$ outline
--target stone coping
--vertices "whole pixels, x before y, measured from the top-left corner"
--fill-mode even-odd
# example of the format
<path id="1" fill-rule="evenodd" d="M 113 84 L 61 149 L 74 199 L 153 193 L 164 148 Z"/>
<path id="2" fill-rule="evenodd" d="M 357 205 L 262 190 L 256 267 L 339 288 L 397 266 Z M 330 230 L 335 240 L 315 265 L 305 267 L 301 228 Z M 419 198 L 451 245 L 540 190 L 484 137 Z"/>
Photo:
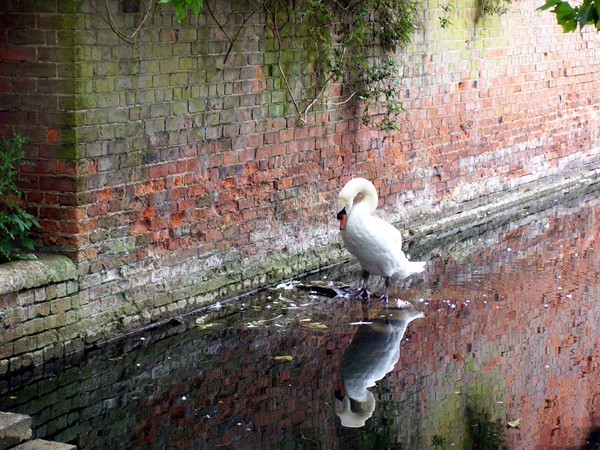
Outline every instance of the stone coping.
<path id="1" fill-rule="evenodd" d="M 40 255 L 37 260 L 21 260 L 0 264 L 0 295 L 16 292 L 49 284 L 61 282 L 68 280 L 74 280 L 78 278 L 78 272 L 74 263 L 68 257 L 61 255 Z"/>

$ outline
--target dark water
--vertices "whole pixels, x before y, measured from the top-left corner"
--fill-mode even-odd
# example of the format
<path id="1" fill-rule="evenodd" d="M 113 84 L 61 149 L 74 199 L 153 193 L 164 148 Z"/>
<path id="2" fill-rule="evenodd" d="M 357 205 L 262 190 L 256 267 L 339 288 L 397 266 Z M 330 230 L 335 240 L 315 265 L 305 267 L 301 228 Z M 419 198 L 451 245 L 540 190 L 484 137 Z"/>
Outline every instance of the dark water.
<path id="1" fill-rule="evenodd" d="M 466 240 L 450 239 L 422 255 L 430 260 L 426 274 L 396 287 L 387 308 L 377 302 L 367 306 L 349 298 L 331 298 L 302 290 L 292 283 L 204 311 L 184 320 L 116 342 L 88 355 L 85 359 L 60 362 L 45 370 L 1 381 L 0 409 L 32 414 L 36 436 L 77 444 L 82 449 L 202 449 L 206 448 L 407 449 L 591 449 L 600 443 L 600 254 L 596 248 L 600 225 L 600 194 L 556 202 L 556 206 Z M 344 282 L 359 287 L 358 267 L 348 264 L 313 276 L 311 280 Z M 373 281 L 372 290 L 379 294 L 382 287 Z"/>

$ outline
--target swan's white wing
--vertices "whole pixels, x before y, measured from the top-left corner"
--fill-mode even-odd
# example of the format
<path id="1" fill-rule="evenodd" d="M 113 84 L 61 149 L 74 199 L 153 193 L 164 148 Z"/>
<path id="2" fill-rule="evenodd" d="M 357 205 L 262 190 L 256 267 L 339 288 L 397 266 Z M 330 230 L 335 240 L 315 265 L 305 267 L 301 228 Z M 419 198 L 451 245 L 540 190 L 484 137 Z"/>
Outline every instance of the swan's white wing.
<path id="1" fill-rule="evenodd" d="M 369 215 L 350 218 L 346 228 L 342 235 L 344 242 L 349 251 L 358 259 L 364 269 L 374 274 L 387 277 L 393 274 L 400 260 L 405 257 L 401 249 L 402 241 L 401 234 L 394 226 L 379 218 Z"/>

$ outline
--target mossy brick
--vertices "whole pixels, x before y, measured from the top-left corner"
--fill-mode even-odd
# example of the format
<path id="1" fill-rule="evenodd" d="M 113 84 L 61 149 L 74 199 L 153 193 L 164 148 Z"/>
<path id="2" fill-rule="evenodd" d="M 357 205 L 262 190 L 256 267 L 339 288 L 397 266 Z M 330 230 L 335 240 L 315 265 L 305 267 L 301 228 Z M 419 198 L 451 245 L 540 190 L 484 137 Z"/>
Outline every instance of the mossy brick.
<path id="1" fill-rule="evenodd" d="M 108 109 L 92 109 L 84 113 L 84 120 L 86 125 L 106 124 L 108 120 Z"/>
<path id="2" fill-rule="evenodd" d="M 273 103 L 285 103 L 287 100 L 288 91 L 279 90 L 278 91 L 274 91 L 272 92 L 271 101 Z"/>
<path id="3" fill-rule="evenodd" d="M 70 61 L 81 60 L 77 58 L 80 53 L 72 48 L 68 47 L 37 47 L 37 57 L 38 61 L 43 62 L 49 62 L 64 63 Z"/>
<path id="4" fill-rule="evenodd" d="M 84 153 L 84 148 L 80 146 L 71 144 L 58 144 L 54 145 L 46 144 L 39 147 L 41 156 L 45 158 L 53 158 L 71 160 L 76 160 L 82 158 Z M 59 185 L 66 186 L 57 179 L 45 187 L 48 187 L 55 182 Z M 45 184 L 41 179 L 40 181 L 40 185 Z"/>
<path id="5" fill-rule="evenodd" d="M 121 76 L 116 78 L 114 82 L 115 84 L 115 89 L 121 91 L 134 89 L 134 81 L 132 77 L 128 76 Z"/>
<path id="6" fill-rule="evenodd" d="M 17 293 L 17 305 L 22 306 L 27 306 L 31 305 L 36 302 L 35 297 L 35 291 L 33 290 L 23 290 Z"/>
<path id="7" fill-rule="evenodd" d="M 140 72 L 145 74 L 150 73 L 157 73 L 161 71 L 161 64 L 163 60 L 157 60 L 153 59 L 151 60 L 144 60 L 140 61 Z"/>
<path id="8" fill-rule="evenodd" d="M 58 108 L 63 111 L 67 110 L 72 111 L 78 110 L 77 96 L 75 95 L 73 96 L 59 96 L 58 99 L 59 103 Z"/>
<path id="9" fill-rule="evenodd" d="M 116 170 L 120 167 L 119 160 L 120 162 L 118 155 L 112 155 L 110 156 L 103 156 L 98 158 L 97 169 L 99 172 L 108 172 Z"/>
<path id="10" fill-rule="evenodd" d="M 137 90 L 135 93 L 135 100 L 137 104 L 149 104 L 153 103 L 155 99 L 154 94 L 154 90 L 150 89 L 143 89 L 141 90 Z"/>
<path id="11" fill-rule="evenodd" d="M 4 344 L 0 344 L 0 360 L 3 360 L 11 357 L 15 354 L 14 351 L 14 347 L 13 343 L 8 343 Z"/>
<path id="12" fill-rule="evenodd" d="M 180 42 L 173 44 L 172 49 L 172 51 L 173 55 L 180 56 L 186 56 L 190 54 L 192 54 L 191 48 L 192 48 L 191 44 L 188 42 Z"/>
<path id="13" fill-rule="evenodd" d="M 138 151 L 145 150 L 147 147 L 147 137 L 143 136 L 138 136 L 131 138 L 129 141 L 129 146 L 132 152 L 133 151 Z"/>
<path id="14" fill-rule="evenodd" d="M 36 349 L 36 336 L 25 336 L 18 339 L 13 342 L 13 350 L 15 355 L 20 355 L 25 353 L 30 352 Z"/>
<path id="15" fill-rule="evenodd" d="M 157 43 L 155 44 L 147 45 L 143 46 L 140 50 L 140 56 L 143 58 L 163 58 L 173 56 L 172 43 Z"/>
<path id="16" fill-rule="evenodd" d="M 169 82 L 170 78 L 170 75 L 166 73 L 161 73 L 159 74 L 153 75 L 151 79 L 152 80 L 151 85 L 152 87 L 157 88 L 166 88 L 170 86 Z M 157 91 L 155 91 L 155 97 L 157 97 L 156 94 Z"/>
<path id="17" fill-rule="evenodd" d="M 238 112 L 233 109 L 226 109 L 228 110 L 221 111 L 218 117 L 219 117 L 219 122 L 224 125 L 234 123 L 238 122 L 237 121 L 237 113 Z"/>
<path id="18" fill-rule="evenodd" d="M 184 115 L 188 112 L 188 105 L 187 101 L 176 101 L 170 103 L 170 112 L 171 114 L 179 116 Z"/>
<path id="19" fill-rule="evenodd" d="M 210 112 L 205 115 L 204 122 L 205 125 L 214 126 L 218 126 L 222 121 L 220 116 L 220 112 Z M 225 114 L 229 114 L 228 110 Z"/>
<path id="20" fill-rule="evenodd" d="M 72 14 L 82 12 L 81 2 L 74 0 L 61 0 L 57 2 L 57 12 L 67 14 Z"/>
<path id="21" fill-rule="evenodd" d="M 35 301 L 38 302 L 42 302 L 46 300 L 46 291 L 44 287 L 38 287 L 40 288 L 33 289 L 34 297 Z"/>
<path id="22" fill-rule="evenodd" d="M 98 129 L 96 125 L 91 126 L 82 126 L 75 129 L 77 136 L 77 142 L 83 143 L 88 142 L 96 141 L 98 138 Z"/>
<path id="23" fill-rule="evenodd" d="M 167 117 L 165 121 L 165 128 L 167 131 L 180 130 L 184 128 L 185 118 L 186 117 L 177 116 L 175 117 Z"/>
<path id="24" fill-rule="evenodd" d="M 139 61 L 135 60 L 123 60 L 118 62 L 118 70 L 117 75 L 126 76 L 131 76 L 135 75 L 139 73 Z"/>
<path id="25" fill-rule="evenodd" d="M 206 102 L 203 98 L 199 100 L 189 100 L 188 103 L 188 111 L 191 113 L 195 113 L 202 112 L 206 111 Z"/>
<path id="26" fill-rule="evenodd" d="M 59 314 L 63 313 L 71 308 L 71 299 L 68 297 L 62 297 L 64 298 L 55 299 L 50 301 L 50 306 L 51 314 Z"/>
<path id="27" fill-rule="evenodd" d="M 165 117 L 169 116 L 170 111 L 169 110 L 170 108 L 168 103 L 156 103 L 150 106 L 150 117 L 154 118 L 161 117 Z"/>
<path id="28" fill-rule="evenodd" d="M 192 88 L 193 96 L 197 96 L 195 93 L 197 88 L 201 91 L 200 95 L 205 95 L 205 90 L 204 86 L 207 78 L 206 71 L 200 70 L 195 70 L 188 73 L 189 78 L 189 83 Z"/>
<path id="29" fill-rule="evenodd" d="M 42 45 L 46 44 L 46 38 L 47 34 L 45 31 L 33 29 L 24 30 L 20 29 L 8 29 L 8 43 L 14 45 Z"/>
<path id="30" fill-rule="evenodd" d="M 29 336 L 37 334 L 45 330 L 44 322 L 44 318 L 34 318 L 23 323 L 20 328 L 25 336 Z"/>
<path id="31" fill-rule="evenodd" d="M 79 291 L 79 283 L 76 281 L 68 281 L 66 287 L 67 296 L 75 293 Z"/>
<path id="32" fill-rule="evenodd" d="M 38 113 L 38 118 L 40 123 L 47 125 L 53 126 L 57 128 L 68 128 L 78 126 L 83 124 L 83 114 L 78 111 L 71 111 L 49 112 L 44 111 Z"/>
<path id="33" fill-rule="evenodd" d="M 130 152 L 120 157 L 120 167 L 125 168 L 129 167 L 136 168 L 141 165 L 143 161 L 143 157 L 141 152 Z M 125 204 L 128 201 L 124 201 Z"/>
<path id="34" fill-rule="evenodd" d="M 241 100 L 239 95 L 228 95 L 230 96 L 226 96 L 223 100 L 223 109 L 228 110 L 239 108 Z"/>
<path id="35" fill-rule="evenodd" d="M 48 330 L 36 335 L 36 349 L 42 349 L 55 343 L 58 341 L 58 332 L 55 330 Z"/>
<path id="36" fill-rule="evenodd" d="M 115 90 L 115 82 L 114 78 L 108 77 L 105 75 L 98 75 L 104 78 L 95 78 L 93 82 L 93 92 L 97 93 L 101 93 L 112 92 Z"/>
<path id="37" fill-rule="evenodd" d="M 181 57 L 178 61 L 178 69 L 181 70 L 189 71 L 196 70 L 198 67 L 198 58 L 196 57 Z"/>
<path id="38" fill-rule="evenodd" d="M 73 128 L 63 128 L 59 130 L 59 133 L 58 138 L 60 143 L 64 145 L 73 145 L 77 143 L 77 130 Z"/>
<path id="39" fill-rule="evenodd" d="M 27 111 L 29 110 L 34 111 L 50 111 L 58 109 L 58 97 L 55 95 L 27 94 L 20 96 L 20 109 Z"/>
<path id="40" fill-rule="evenodd" d="M 58 297 L 64 297 L 66 294 L 66 287 L 65 283 L 59 283 L 55 284 L 47 285 L 46 290 L 46 298 L 49 300 L 54 299 Z"/>
<path id="41" fill-rule="evenodd" d="M 47 317 L 50 313 L 50 306 L 48 302 L 44 302 L 42 303 L 38 303 L 27 308 L 28 319 L 31 319 L 39 317 Z"/>
<path id="42" fill-rule="evenodd" d="M 268 116 L 271 118 L 275 118 L 284 117 L 285 111 L 285 105 L 281 104 L 274 104 L 268 106 Z"/>
<path id="43" fill-rule="evenodd" d="M 184 86 L 188 85 L 188 74 L 185 72 L 181 72 L 179 73 L 173 73 L 169 75 L 168 84 L 168 85 L 173 87 L 176 86 Z"/>
<path id="44" fill-rule="evenodd" d="M 127 108 L 121 108 L 117 109 L 109 109 L 107 116 L 107 123 L 125 123 L 129 121 L 129 114 Z"/>

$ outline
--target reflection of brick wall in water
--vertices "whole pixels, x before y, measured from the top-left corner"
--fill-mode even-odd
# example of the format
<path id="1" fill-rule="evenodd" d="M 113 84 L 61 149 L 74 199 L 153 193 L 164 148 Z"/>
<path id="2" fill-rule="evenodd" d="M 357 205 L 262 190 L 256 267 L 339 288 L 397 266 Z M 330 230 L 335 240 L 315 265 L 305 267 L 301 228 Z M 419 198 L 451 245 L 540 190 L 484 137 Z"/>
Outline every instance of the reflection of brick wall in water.
<path id="1" fill-rule="evenodd" d="M 265 15 L 250 2 L 214 0 L 220 23 L 216 23 L 204 7 L 198 18 L 189 17 L 178 23 L 169 5 L 159 5 L 137 34 L 135 45 L 123 41 L 109 25 L 109 17 L 128 35 L 144 17 L 117 0 L 104 1 L 96 8 L 77 0 L 39 0 L 24 7 L 16 2 L 0 1 L 0 135 L 5 136 L 15 128 L 30 137 L 25 147 L 31 165 L 23 166 L 26 205 L 41 219 L 41 238 L 46 250 L 70 255 L 77 264 L 80 292 L 73 296 L 71 316 L 78 315 L 72 331 L 57 329 L 57 347 L 51 350 L 20 345 L 11 362 L 10 371 L 29 365 L 32 351 L 46 359 L 196 307 L 222 297 L 330 263 L 348 254 L 341 249 L 332 204 L 339 189 L 350 176 L 362 175 L 374 180 L 381 197 L 381 214 L 397 221 L 430 220 L 513 196 L 516 191 L 534 191 L 599 166 L 598 68 L 600 62 L 593 30 L 563 35 L 551 14 L 535 12 L 537 0 L 526 0 L 502 16 L 475 20 L 472 2 L 456 0 L 452 29 L 440 29 L 437 14 L 428 14 L 411 44 L 397 54 L 403 107 L 397 130 L 388 135 L 365 128 L 355 116 L 357 106 L 347 101 L 347 79 L 338 79 L 323 95 L 329 101 L 312 109 L 305 125 L 298 119 L 276 62 L 278 52 Z M 292 15 L 282 34 L 286 45 L 282 55 L 289 82 L 299 90 L 312 84 L 307 56 L 312 39 L 299 15 Z M 228 37 L 238 36 L 227 61 Z M 303 106 L 310 102 L 298 90 L 294 95 Z M 19 326 L 19 337 L 29 330 Z"/>
<path id="2" fill-rule="evenodd" d="M 328 448 L 347 448 L 359 440 L 402 442 L 409 448 L 431 448 L 432 442 L 455 443 L 454 448 L 471 448 L 474 426 L 502 433 L 510 449 L 538 449 L 579 447 L 594 427 L 599 427 L 599 355 L 597 347 L 600 311 L 598 281 L 597 227 L 591 226 L 599 214 L 597 203 L 583 205 L 582 213 L 561 218 L 536 216 L 504 227 L 498 233 L 471 240 L 471 255 L 458 262 L 434 260 L 425 280 L 401 292 L 402 298 L 430 300 L 423 318 L 410 323 L 402 343 L 398 368 L 376 386 L 377 409 L 364 430 L 341 429 L 331 406 L 339 362 L 355 331 L 346 324 L 363 316 L 358 302 L 323 299 L 315 318 L 336 316 L 324 334 L 297 325 L 286 328 L 198 330 L 160 341 L 148 340 L 140 352 L 124 355 L 122 359 L 95 363 L 69 370 L 22 393 L 16 401 L 38 413 L 36 421 L 41 431 L 65 441 L 81 435 L 89 448 L 142 448 L 178 442 L 181 448 L 212 448 L 230 443 L 251 448 L 294 444 L 310 448 L 316 442 Z M 275 363 L 271 357 L 283 354 L 296 356 L 292 363 Z M 519 429 L 508 429 L 505 422 L 521 418 Z M 382 418 L 389 419 L 390 427 L 384 430 Z M 48 419 L 54 411 L 62 411 L 56 419 Z M 583 287 L 581 276 L 592 282 Z M 489 244 L 498 240 L 498 248 Z"/>
<path id="3" fill-rule="evenodd" d="M 433 302 L 426 320 L 416 322 L 410 331 L 411 342 L 402 359 L 403 367 L 411 367 L 408 378 L 402 371 L 391 376 L 409 390 L 414 383 L 421 385 L 420 392 L 412 392 L 412 402 L 425 410 L 425 417 L 439 416 L 439 421 L 431 421 L 420 431 L 444 437 L 463 422 L 454 419 L 460 405 L 466 405 L 486 393 L 491 395 L 474 405 L 482 413 L 489 413 L 492 421 L 501 417 L 503 431 L 507 420 L 521 419 L 519 430 L 506 428 L 506 438 L 510 448 L 534 449 L 576 447 L 583 444 L 587 434 L 600 427 L 597 404 L 600 382 L 598 337 L 600 306 L 596 300 L 600 293 L 598 286 L 598 252 L 592 248 L 598 237 L 597 226 L 589 226 L 598 215 L 597 208 L 586 208 L 579 214 L 557 221 L 552 218 L 531 222 L 525 232 L 511 225 L 497 241 L 502 242 L 504 236 L 519 237 L 508 241 L 500 256 L 496 247 L 466 260 L 473 266 L 437 265 L 435 282 L 443 296 L 436 295 L 435 286 L 430 293 Z M 487 297 L 472 298 L 464 284 L 451 291 L 458 271 L 466 270 L 474 287 Z M 478 263 L 500 260 L 504 264 L 490 273 L 477 273 Z M 433 313 L 438 306 L 452 311 L 450 315 Z M 480 381 L 487 380 L 498 385 L 481 387 Z M 540 236 L 532 241 L 527 238 L 530 231 Z"/>

